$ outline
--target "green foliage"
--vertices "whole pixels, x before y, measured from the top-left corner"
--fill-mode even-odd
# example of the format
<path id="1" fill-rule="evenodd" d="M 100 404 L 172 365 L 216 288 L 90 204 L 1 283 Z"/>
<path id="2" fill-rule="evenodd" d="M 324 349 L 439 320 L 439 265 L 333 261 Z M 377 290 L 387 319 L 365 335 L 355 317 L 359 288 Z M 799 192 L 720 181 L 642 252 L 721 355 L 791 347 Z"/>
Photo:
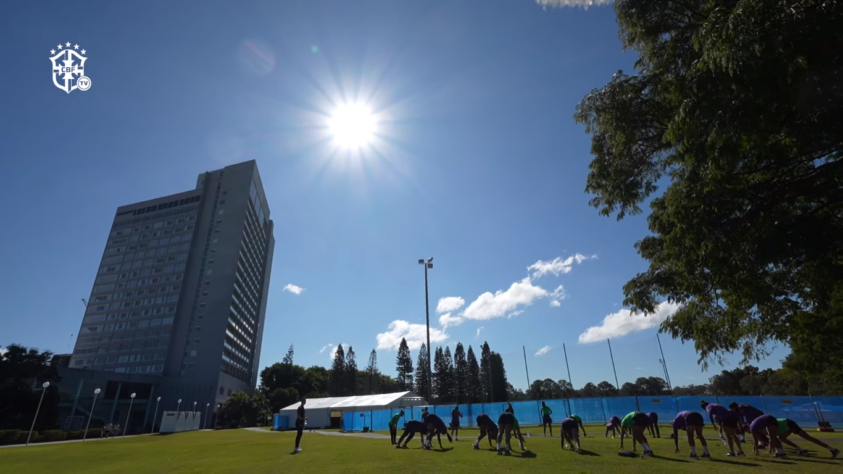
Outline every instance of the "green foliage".
<path id="1" fill-rule="evenodd" d="M 82 439 L 84 435 L 84 431 L 80 430 L 76 430 L 78 431 L 69 431 L 65 432 L 65 440 L 73 440 Z"/>
<path id="2" fill-rule="evenodd" d="M 467 403 L 480 403 L 483 399 L 483 385 L 481 380 L 480 369 L 477 359 L 472 347 L 469 346 L 466 357 L 468 368 L 467 382 L 468 386 L 468 398 Z"/>
<path id="3" fill-rule="evenodd" d="M 87 438 L 98 438 L 100 437 L 102 433 L 102 429 L 100 428 L 92 428 L 88 430 L 87 434 Z M 84 433 L 83 431 L 83 435 L 84 437 Z"/>
<path id="4" fill-rule="evenodd" d="M 594 194 L 591 204 L 602 214 L 622 217 L 641 212 L 639 204 L 653 196 L 661 183 L 669 184 L 663 194 L 652 199 L 649 227 L 653 234 L 636 243 L 637 252 L 649 262 L 649 269 L 624 285 L 625 304 L 647 313 L 653 313 L 662 299 L 682 304 L 681 310 L 661 324 L 661 330 L 683 340 L 693 340 L 702 365 L 739 350 L 745 362 L 766 356 L 765 344 L 774 340 L 792 345 L 799 366 L 818 374 L 839 361 L 841 340 L 822 335 L 840 334 L 842 307 L 837 300 L 843 279 L 843 105 L 843 55 L 843 9 L 838 2 L 787 2 L 780 0 L 681 2 L 666 0 L 619 0 L 615 4 L 622 43 L 639 54 L 636 75 L 616 74 L 607 85 L 583 98 L 574 117 L 592 136 L 592 161 L 585 191 Z M 827 352 L 814 350 L 816 343 L 829 348 Z"/>
<path id="5" fill-rule="evenodd" d="M 0 357 L 0 428 L 29 430 L 32 419 L 42 395 L 42 383 L 51 382 L 51 386 L 46 389 L 37 421 L 35 426 L 36 430 L 50 429 L 58 425 L 58 407 L 61 397 L 55 383 L 60 380 L 55 368 L 49 365 L 53 354 L 48 351 L 41 352 L 34 348 L 28 348 L 12 343 Z"/>
<path id="6" fill-rule="evenodd" d="M 276 389 L 269 395 L 269 403 L 273 413 L 277 412 L 282 409 L 294 404 L 300 400 L 300 394 L 296 389 L 292 387 L 282 388 Z"/>
<path id="7" fill-rule="evenodd" d="M 413 365 L 409 347 L 404 337 L 402 339 L 398 350 L 396 362 L 397 382 L 399 391 L 409 391 L 413 389 Z"/>
<path id="8" fill-rule="evenodd" d="M 40 432 L 41 438 L 40 438 L 42 442 L 48 442 L 61 441 L 66 439 L 67 433 L 61 430 L 50 430 L 46 431 Z"/>
<path id="9" fill-rule="evenodd" d="M 367 387 L 367 389 L 365 393 L 370 394 L 378 393 L 380 374 L 377 364 L 377 354 L 375 349 L 372 349 L 368 361 L 367 367 L 365 372 L 365 376 Z"/>
<path id="10" fill-rule="evenodd" d="M 415 392 L 422 397 L 427 398 L 430 390 L 430 383 L 428 371 L 428 353 L 426 344 L 422 343 L 419 352 L 416 365 L 415 378 Z"/>
<path id="11" fill-rule="evenodd" d="M 345 391 L 347 395 L 355 395 L 359 394 L 357 385 L 358 377 L 358 368 L 353 347 L 350 346 L 346 355 L 345 368 L 344 366 L 346 387 Z"/>
<path id="12" fill-rule="evenodd" d="M 341 344 L 337 346 L 330 373 L 328 388 L 330 393 L 335 396 L 345 396 L 348 394 L 347 387 L 345 352 Z"/>
<path id="13" fill-rule="evenodd" d="M 464 347 L 460 342 L 455 346 L 454 357 L 453 379 L 454 387 L 454 401 L 465 404 L 469 402 L 470 398 L 469 389 L 469 370 Z"/>
<path id="14" fill-rule="evenodd" d="M 219 421 L 218 424 L 226 428 L 233 428 L 252 427 L 258 425 L 267 423 L 273 411 L 269 401 L 262 392 L 258 391 L 252 397 L 243 392 L 235 392 L 225 403 L 222 408 L 218 417 Z"/>

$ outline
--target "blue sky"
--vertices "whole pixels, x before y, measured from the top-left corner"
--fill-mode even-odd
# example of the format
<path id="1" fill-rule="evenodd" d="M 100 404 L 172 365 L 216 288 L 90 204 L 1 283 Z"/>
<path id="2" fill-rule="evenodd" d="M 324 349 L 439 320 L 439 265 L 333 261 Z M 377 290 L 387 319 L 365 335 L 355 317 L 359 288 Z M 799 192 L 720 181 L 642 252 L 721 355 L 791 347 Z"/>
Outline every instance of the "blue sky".
<path id="1" fill-rule="evenodd" d="M 430 276 L 431 336 L 441 344 L 481 345 L 484 340 L 504 358 L 511 383 L 526 388 L 522 350 L 525 346 L 531 378 L 568 379 L 561 345 L 566 344 L 574 386 L 613 379 L 605 338 L 611 335 L 620 383 L 646 375 L 662 375 L 652 321 L 669 316 L 671 307 L 663 307 L 657 318 L 625 317 L 621 285 L 647 267 L 632 245 L 647 232 L 645 215 L 619 221 L 599 216 L 583 191 L 591 157 L 589 136 L 572 120 L 575 104 L 619 69 L 631 70 L 635 53 L 622 53 L 612 6 L 543 8 L 533 0 L 500 2 L 394 1 L 372 1 L 199 2 L 15 2 L 0 15 L 0 42 L 8 48 L 0 91 L 1 199 L 4 204 L 0 283 L 0 346 L 15 342 L 65 353 L 78 329 L 116 206 L 191 189 L 199 173 L 249 159 L 257 159 L 275 225 L 276 243 L 261 366 L 280 360 L 290 343 L 295 343 L 297 364 L 328 366 L 332 344 L 353 345 L 361 367 L 375 347 L 382 372 L 394 374 L 396 344 L 405 335 L 415 350 L 423 338 L 425 313 L 422 258 L 435 257 Z M 370 106 L 378 122 L 374 141 L 359 151 L 337 148 L 326 126 L 332 113 L 345 102 Z M 87 50 L 86 72 L 92 89 L 68 94 L 52 85 L 49 52 L 67 41 Z M 692 345 L 661 337 L 673 385 L 705 382 Z M 760 366 L 778 366 L 787 349 L 779 348 Z"/>

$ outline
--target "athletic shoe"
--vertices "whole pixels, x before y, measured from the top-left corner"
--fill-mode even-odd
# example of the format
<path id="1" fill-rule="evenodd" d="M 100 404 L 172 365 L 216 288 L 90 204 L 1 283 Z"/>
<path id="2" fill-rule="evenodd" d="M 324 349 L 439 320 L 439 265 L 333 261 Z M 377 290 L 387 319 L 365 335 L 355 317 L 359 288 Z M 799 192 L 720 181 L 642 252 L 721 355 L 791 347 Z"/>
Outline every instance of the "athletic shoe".
<path id="1" fill-rule="evenodd" d="M 832 458 L 836 458 L 840 453 L 840 450 L 836 448 L 835 448 L 831 450 L 831 452 Z"/>
<path id="2" fill-rule="evenodd" d="M 302 451 L 300 447 L 296 447 L 294 451 L 294 453 L 300 453 Z"/>
<path id="3" fill-rule="evenodd" d="M 653 451 L 651 450 L 646 453 L 646 454 L 652 457 L 656 456 L 655 455 Z"/>
<path id="4" fill-rule="evenodd" d="M 689 458 L 694 459 L 698 459 L 698 456 L 695 454 L 691 454 L 690 453 Z"/>
<path id="5" fill-rule="evenodd" d="M 737 454 L 738 457 L 745 457 L 745 453 L 743 451 L 739 451 Z"/>
<path id="6" fill-rule="evenodd" d="M 396 445 L 395 448 L 397 449 L 401 449 L 401 445 Z"/>
<path id="7" fill-rule="evenodd" d="M 499 455 L 503 455 L 503 452 L 500 450 L 496 450 L 496 454 Z"/>
<path id="8" fill-rule="evenodd" d="M 504 453 L 505 456 L 510 456 L 511 454 L 512 453 L 508 450 L 507 449 Z"/>
<path id="9" fill-rule="evenodd" d="M 711 457 L 709 453 L 704 453 L 702 456 L 703 459 L 710 459 Z"/>
<path id="10" fill-rule="evenodd" d="M 735 457 L 737 456 L 734 452 L 730 452 L 725 456 L 730 457 Z"/>
<path id="11" fill-rule="evenodd" d="M 480 449 L 478 445 L 476 444 L 474 444 L 473 447 L 473 449 L 478 450 Z"/>
<path id="12" fill-rule="evenodd" d="M 807 456 L 809 454 L 807 450 L 801 449 L 799 450 L 798 451 L 798 455 L 805 456 Z"/>
<path id="13" fill-rule="evenodd" d="M 407 445 L 406 444 L 401 447 L 403 449 L 409 449 Z"/>
<path id="14" fill-rule="evenodd" d="M 777 458 L 786 458 L 787 456 L 786 454 L 782 452 L 783 453 L 776 453 L 774 457 Z"/>

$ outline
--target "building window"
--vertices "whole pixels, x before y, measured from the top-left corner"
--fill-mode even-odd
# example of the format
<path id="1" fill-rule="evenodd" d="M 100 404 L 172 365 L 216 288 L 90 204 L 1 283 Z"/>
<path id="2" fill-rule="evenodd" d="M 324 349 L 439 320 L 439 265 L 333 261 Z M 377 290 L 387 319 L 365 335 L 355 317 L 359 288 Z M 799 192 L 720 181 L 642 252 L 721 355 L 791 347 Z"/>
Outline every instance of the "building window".
<path id="1" fill-rule="evenodd" d="M 223 395 L 224 393 L 224 389 L 225 391 L 224 387 L 220 387 L 219 390 L 219 395 Z"/>
<path id="2" fill-rule="evenodd" d="M 189 354 L 191 354 L 188 356 L 192 357 L 196 357 L 197 355 L 197 351 L 195 350 L 191 350 Z"/>

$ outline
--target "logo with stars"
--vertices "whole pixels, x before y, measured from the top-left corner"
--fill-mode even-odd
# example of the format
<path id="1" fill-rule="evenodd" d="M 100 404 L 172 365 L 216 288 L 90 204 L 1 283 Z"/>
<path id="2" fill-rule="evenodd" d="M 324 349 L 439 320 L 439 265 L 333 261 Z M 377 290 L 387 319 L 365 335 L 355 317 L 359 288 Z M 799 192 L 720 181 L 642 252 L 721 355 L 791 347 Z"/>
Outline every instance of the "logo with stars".
<path id="1" fill-rule="evenodd" d="M 63 44 L 58 44 L 55 49 L 50 50 L 54 85 L 68 94 L 75 90 L 86 91 L 90 89 L 91 85 L 91 79 L 84 74 L 85 61 L 87 61 L 86 50 L 81 48 L 77 43 L 71 46 L 71 42 Z"/>

